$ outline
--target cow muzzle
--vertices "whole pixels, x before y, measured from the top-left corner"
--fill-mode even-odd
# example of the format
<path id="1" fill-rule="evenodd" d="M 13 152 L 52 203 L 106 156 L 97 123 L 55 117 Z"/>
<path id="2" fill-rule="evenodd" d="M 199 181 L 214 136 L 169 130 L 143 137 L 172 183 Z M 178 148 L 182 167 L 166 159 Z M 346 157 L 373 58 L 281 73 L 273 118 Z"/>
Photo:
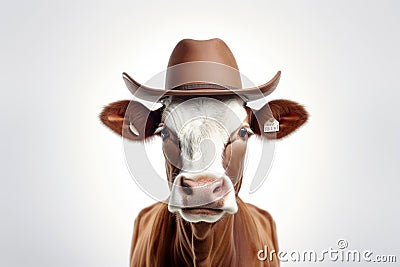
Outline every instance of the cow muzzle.
<path id="1" fill-rule="evenodd" d="M 181 173 L 176 178 L 172 187 L 168 208 L 170 212 L 178 212 L 186 221 L 193 222 L 198 222 L 202 221 L 211 223 L 219 220 L 227 213 L 233 214 L 237 212 L 237 205 L 233 185 L 230 179 L 225 175 L 217 175 L 213 173 L 203 173 L 199 174 Z"/>

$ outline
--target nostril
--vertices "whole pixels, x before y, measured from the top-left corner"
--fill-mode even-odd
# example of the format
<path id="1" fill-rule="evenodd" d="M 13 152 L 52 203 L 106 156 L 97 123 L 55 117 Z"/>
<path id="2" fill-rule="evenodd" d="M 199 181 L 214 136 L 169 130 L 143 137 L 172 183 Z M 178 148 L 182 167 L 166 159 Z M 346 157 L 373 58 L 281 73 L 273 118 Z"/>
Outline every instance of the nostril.
<path id="1" fill-rule="evenodd" d="M 221 195 L 225 192 L 223 192 L 225 189 L 225 185 L 223 180 L 221 179 L 218 180 L 213 183 L 213 187 L 212 194 L 220 196 Z"/>
<path id="2" fill-rule="evenodd" d="M 193 191 L 190 187 L 184 186 L 183 185 L 182 190 L 183 190 L 185 194 L 190 195 L 194 194 L 193 193 Z"/>
<path id="3" fill-rule="evenodd" d="M 186 181 L 186 178 L 184 177 L 182 177 L 181 182 L 181 187 L 183 191 L 186 195 L 192 195 L 193 193 L 193 191 L 190 185 L 191 184 L 186 183 L 185 179 Z"/>
<path id="4" fill-rule="evenodd" d="M 222 191 L 222 186 L 220 186 L 216 187 L 213 191 L 213 193 L 218 193 Z"/>

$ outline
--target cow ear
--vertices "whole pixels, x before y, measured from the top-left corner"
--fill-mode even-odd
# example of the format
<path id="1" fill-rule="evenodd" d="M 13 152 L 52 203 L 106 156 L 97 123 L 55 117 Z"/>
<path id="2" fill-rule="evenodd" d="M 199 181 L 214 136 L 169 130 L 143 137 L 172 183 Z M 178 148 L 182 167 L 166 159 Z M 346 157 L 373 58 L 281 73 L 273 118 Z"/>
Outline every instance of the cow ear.
<path id="1" fill-rule="evenodd" d="M 256 111 L 253 111 L 251 126 L 255 134 L 265 137 L 269 139 L 279 139 L 288 135 L 293 132 L 306 122 L 308 117 L 308 113 L 303 106 L 295 102 L 288 100 L 274 100 L 271 101 L 260 109 Z M 275 119 L 279 124 L 279 130 L 275 132 L 273 128 L 275 126 L 273 123 Z"/>
<path id="2" fill-rule="evenodd" d="M 140 103 L 135 101 L 124 100 L 122 101 L 115 102 L 104 107 L 100 115 L 100 120 L 108 127 L 116 133 L 134 141 L 141 141 L 153 135 L 161 120 L 161 111 L 160 109 L 152 111 Z"/>

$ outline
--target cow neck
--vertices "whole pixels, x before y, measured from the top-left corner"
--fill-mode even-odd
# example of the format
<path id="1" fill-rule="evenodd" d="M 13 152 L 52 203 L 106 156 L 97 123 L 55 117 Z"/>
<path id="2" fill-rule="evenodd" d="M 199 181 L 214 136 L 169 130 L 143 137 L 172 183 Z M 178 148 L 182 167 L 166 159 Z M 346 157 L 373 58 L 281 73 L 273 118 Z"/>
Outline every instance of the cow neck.
<path id="1" fill-rule="evenodd" d="M 177 235 L 178 239 L 176 244 L 180 244 L 177 251 L 188 264 L 195 266 L 211 266 L 212 261 L 221 263 L 234 256 L 234 215 L 225 215 L 223 219 L 214 224 L 201 222 L 197 223 L 189 223 L 180 218 L 177 219 Z"/>

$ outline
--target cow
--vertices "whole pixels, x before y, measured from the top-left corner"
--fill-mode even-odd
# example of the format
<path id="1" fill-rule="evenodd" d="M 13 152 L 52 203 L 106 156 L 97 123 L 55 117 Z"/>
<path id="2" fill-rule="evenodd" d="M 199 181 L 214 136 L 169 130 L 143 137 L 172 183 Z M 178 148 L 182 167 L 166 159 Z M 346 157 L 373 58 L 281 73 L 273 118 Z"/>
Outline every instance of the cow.
<path id="1" fill-rule="evenodd" d="M 253 99 L 246 89 L 241 89 L 238 80 L 233 81 L 234 86 L 227 85 L 227 80 L 235 80 L 234 75 L 225 73 L 224 80 L 215 80 L 215 75 L 205 78 L 203 72 L 209 73 L 210 67 L 203 68 L 196 66 L 195 70 L 202 73 L 203 82 L 199 83 L 197 79 L 189 78 L 193 82 L 182 81 L 181 76 L 186 75 L 181 71 L 167 74 L 167 93 L 157 100 L 163 106 L 154 110 L 149 109 L 139 101 L 127 100 L 112 103 L 105 107 L 100 115 L 101 121 L 115 132 L 133 141 L 140 142 L 156 136 L 162 139 L 162 148 L 165 158 L 166 176 L 170 191 L 168 200 L 158 202 L 142 210 L 135 220 L 129 266 L 279 266 L 279 260 L 276 254 L 262 262 L 257 256 L 257 252 L 266 245 L 270 251 L 278 251 L 278 245 L 275 222 L 268 212 L 248 203 L 243 202 L 238 195 L 243 178 L 244 162 L 248 139 L 252 136 L 258 136 L 267 142 L 272 139 L 280 139 L 292 133 L 306 122 L 308 115 L 304 107 L 296 102 L 285 100 L 272 100 L 256 111 L 246 105 Z M 218 63 L 217 69 L 223 64 L 230 66 L 228 72 L 238 69 L 232 54 L 223 41 L 219 39 L 200 41 L 186 39 L 179 42 L 170 58 L 169 67 L 177 66 L 184 63 L 198 61 L 202 64 L 206 62 L 214 62 Z M 129 89 L 143 100 L 155 99 L 155 91 L 136 82 L 129 75 L 123 74 L 124 79 Z M 279 80 L 280 71 L 276 76 L 260 90 L 262 98 L 275 89 Z M 273 133 L 264 131 L 264 125 L 272 119 L 279 123 L 279 131 Z M 220 47 L 224 55 L 215 56 L 216 47 Z M 138 92 L 142 87 L 145 92 Z M 189 57 L 194 54 L 194 59 Z"/>

